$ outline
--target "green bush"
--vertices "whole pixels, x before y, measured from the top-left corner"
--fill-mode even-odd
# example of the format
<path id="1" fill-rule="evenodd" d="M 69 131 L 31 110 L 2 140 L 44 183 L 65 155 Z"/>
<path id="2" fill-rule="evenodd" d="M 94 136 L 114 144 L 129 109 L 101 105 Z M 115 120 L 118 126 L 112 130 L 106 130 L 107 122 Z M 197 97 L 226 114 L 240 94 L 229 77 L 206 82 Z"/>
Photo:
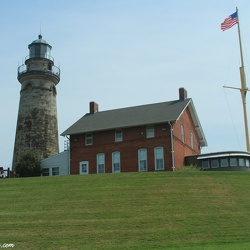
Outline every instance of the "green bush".
<path id="1" fill-rule="evenodd" d="M 200 167 L 192 165 L 190 165 L 188 166 L 176 167 L 176 171 L 188 172 L 192 172 L 201 171 L 202 169 Z"/>
<path id="2" fill-rule="evenodd" d="M 32 152 L 27 152 L 20 157 L 20 159 L 17 164 L 15 170 L 19 177 L 27 177 L 40 176 L 41 174 L 41 159 L 36 153 Z"/>

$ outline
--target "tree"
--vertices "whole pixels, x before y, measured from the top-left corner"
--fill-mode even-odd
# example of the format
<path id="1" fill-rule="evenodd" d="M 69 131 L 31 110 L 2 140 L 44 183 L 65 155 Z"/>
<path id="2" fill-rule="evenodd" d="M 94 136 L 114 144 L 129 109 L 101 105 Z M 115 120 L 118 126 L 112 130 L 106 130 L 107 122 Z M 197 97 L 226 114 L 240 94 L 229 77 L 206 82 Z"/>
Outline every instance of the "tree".
<path id="1" fill-rule="evenodd" d="M 40 176 L 41 174 L 41 158 L 34 152 L 27 152 L 20 157 L 20 159 L 17 164 L 15 169 L 17 174 L 20 176 L 18 177 L 27 177 Z"/>

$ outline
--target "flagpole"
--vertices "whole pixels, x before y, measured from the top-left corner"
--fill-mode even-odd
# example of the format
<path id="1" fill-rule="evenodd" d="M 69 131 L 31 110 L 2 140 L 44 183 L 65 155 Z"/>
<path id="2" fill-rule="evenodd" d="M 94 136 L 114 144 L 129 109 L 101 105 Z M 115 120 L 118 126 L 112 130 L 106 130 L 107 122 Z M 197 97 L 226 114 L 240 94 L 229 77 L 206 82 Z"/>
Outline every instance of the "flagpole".
<path id="1" fill-rule="evenodd" d="M 248 125 L 247 113 L 246 104 L 246 96 L 248 89 L 246 83 L 246 78 L 245 74 L 243 56 L 242 47 L 240 31 L 239 17 L 238 13 L 238 9 L 236 6 L 236 10 L 238 21 L 238 29 L 239 45 L 240 49 L 241 65 L 240 70 L 241 86 L 241 90 L 240 88 L 241 94 L 243 107 L 244 121 L 245 131 L 245 135 L 247 151 L 250 152 L 249 136 Z"/>

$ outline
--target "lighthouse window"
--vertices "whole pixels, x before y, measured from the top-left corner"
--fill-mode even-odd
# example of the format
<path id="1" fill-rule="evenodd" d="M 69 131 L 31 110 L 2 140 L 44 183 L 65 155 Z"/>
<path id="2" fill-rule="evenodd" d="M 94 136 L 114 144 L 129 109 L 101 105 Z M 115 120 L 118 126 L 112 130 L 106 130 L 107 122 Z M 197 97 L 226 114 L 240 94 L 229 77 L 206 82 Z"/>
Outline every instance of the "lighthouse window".
<path id="1" fill-rule="evenodd" d="M 40 55 L 40 47 L 37 43 L 35 46 L 35 57 L 39 57 Z"/>
<path id="2" fill-rule="evenodd" d="M 47 50 L 47 46 L 42 44 L 41 46 L 41 50 L 40 55 L 41 53 L 40 57 L 47 58 L 47 54 L 46 56 Z"/>
<path id="3" fill-rule="evenodd" d="M 48 70 L 50 70 L 51 72 L 52 68 L 52 64 L 50 63 L 48 63 Z"/>

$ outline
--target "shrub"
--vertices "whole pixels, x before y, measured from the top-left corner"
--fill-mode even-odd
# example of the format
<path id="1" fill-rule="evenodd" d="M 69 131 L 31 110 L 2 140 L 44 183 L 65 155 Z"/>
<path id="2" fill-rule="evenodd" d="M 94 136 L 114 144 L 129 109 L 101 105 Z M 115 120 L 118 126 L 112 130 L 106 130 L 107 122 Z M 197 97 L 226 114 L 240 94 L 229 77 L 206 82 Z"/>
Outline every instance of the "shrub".
<path id="1" fill-rule="evenodd" d="M 176 167 L 176 171 L 188 172 L 192 172 L 201 171 L 202 169 L 200 167 L 192 165 L 190 165 L 188 166 Z"/>
<path id="2" fill-rule="evenodd" d="M 41 160 L 40 158 L 36 153 L 32 152 L 28 152 L 24 154 L 23 154 L 17 164 L 15 169 L 17 174 L 20 176 L 18 177 L 27 177 L 40 176 L 41 174 Z"/>

